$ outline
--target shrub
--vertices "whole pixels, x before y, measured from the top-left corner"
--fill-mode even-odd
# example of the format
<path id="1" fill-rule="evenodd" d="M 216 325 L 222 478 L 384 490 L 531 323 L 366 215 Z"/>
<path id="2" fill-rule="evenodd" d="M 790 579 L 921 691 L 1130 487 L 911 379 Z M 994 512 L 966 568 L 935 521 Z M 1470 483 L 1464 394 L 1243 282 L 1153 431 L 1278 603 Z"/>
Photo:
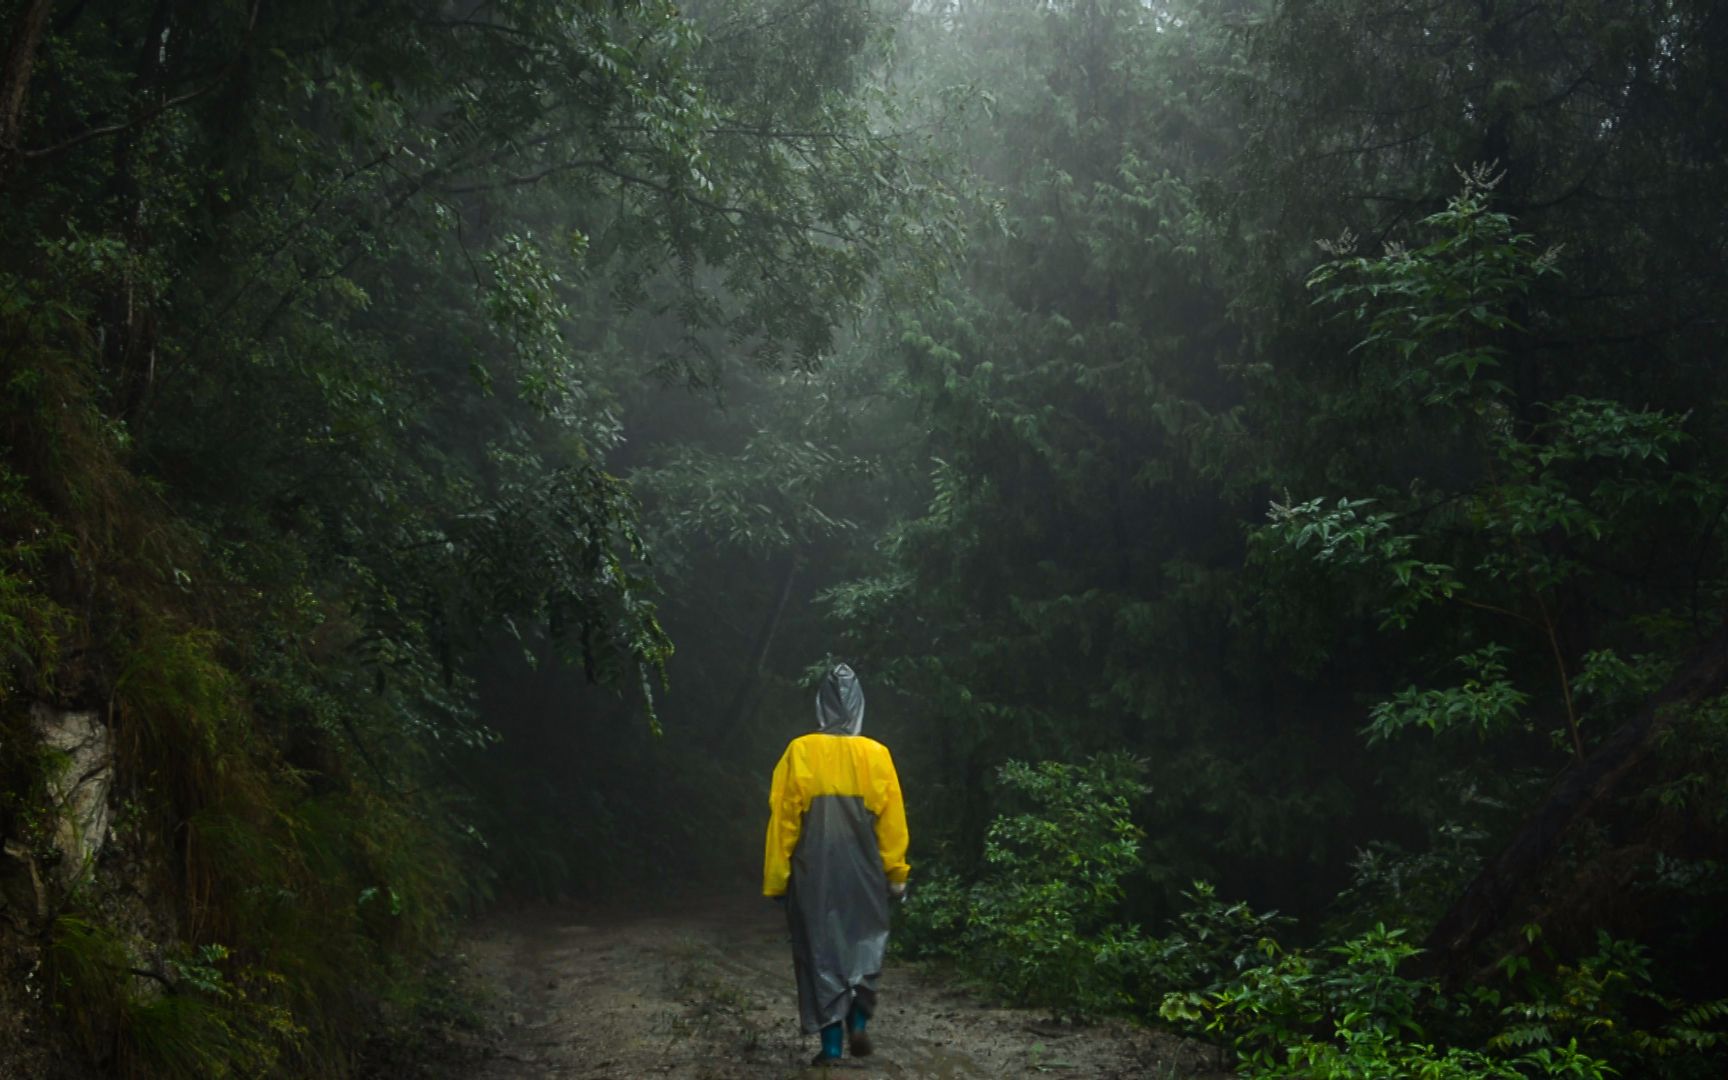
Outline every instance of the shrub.
<path id="1" fill-rule="evenodd" d="M 1049 1008 L 1055 1015 L 1079 1017 L 1132 1006 L 1129 990 L 1148 957 L 1148 943 L 1137 928 L 1113 922 L 1122 895 L 1121 881 L 1140 868 L 1142 831 L 1132 822 L 1131 801 L 1147 791 L 1140 779 L 1144 764 L 1125 754 L 1098 755 L 1081 764 L 1007 762 L 996 777 L 1020 810 L 994 819 L 986 836 L 984 877 L 968 887 L 939 872 L 923 883 L 909 905 L 900 947 L 919 954 L 948 956 L 1012 1001 Z"/>

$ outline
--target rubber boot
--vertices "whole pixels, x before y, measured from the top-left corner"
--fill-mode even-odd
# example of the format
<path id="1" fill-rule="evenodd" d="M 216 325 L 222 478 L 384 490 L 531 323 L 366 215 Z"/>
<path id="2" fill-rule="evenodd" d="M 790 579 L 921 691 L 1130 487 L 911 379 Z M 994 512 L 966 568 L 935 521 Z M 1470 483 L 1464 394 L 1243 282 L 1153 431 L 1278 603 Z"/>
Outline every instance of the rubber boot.
<path id="1" fill-rule="evenodd" d="M 869 1014 L 855 1004 L 849 1013 L 848 1020 L 849 1050 L 853 1057 L 867 1057 L 873 1052 L 872 1042 L 867 1032 Z"/>
<path id="2" fill-rule="evenodd" d="M 813 1060 L 812 1065 L 819 1066 L 838 1062 L 842 1056 L 843 1035 L 842 1024 L 834 1023 L 823 1028 L 820 1033 L 822 1048 Z"/>

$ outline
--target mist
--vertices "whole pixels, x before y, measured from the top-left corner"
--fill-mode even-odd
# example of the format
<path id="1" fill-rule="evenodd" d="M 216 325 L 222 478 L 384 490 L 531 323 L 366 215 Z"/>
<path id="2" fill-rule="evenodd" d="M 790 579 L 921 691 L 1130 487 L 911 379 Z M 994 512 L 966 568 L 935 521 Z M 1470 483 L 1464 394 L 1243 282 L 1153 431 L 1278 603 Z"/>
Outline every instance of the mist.
<path id="1" fill-rule="evenodd" d="M 783 1076 L 836 1061 L 901 1075 L 1720 1076 L 1723 1066 L 1728 648 L 1724 337 L 1728 14 L 1706 1 L 1412 5 L 1384 0 L 918 0 L 199 2 L 0 0 L 0 522 L 0 959 L 0 1071 L 16 1076 Z M 800 739 L 842 740 L 871 781 L 820 779 L 818 795 L 858 800 L 869 896 L 808 910 L 815 855 L 775 848 Z M 853 926 L 862 903 L 887 943 L 832 1016 L 811 1006 L 809 925 Z M 858 735 L 828 730 L 816 698 L 842 667 L 868 704 Z"/>

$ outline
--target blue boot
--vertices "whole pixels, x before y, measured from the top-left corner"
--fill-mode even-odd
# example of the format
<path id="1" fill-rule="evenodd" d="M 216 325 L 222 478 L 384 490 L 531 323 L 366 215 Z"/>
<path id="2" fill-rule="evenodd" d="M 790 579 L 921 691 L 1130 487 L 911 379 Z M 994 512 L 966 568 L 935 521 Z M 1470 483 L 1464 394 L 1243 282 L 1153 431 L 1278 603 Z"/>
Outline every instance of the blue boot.
<path id="1" fill-rule="evenodd" d="M 867 1029 L 869 1014 L 855 1003 L 848 1016 L 849 1048 L 852 1057 L 867 1057 L 874 1051 Z"/>
<path id="2" fill-rule="evenodd" d="M 841 1024 L 835 1023 L 822 1028 L 820 1033 L 822 1048 L 813 1060 L 811 1065 L 820 1066 L 840 1061 L 842 1055 L 843 1033 Z"/>

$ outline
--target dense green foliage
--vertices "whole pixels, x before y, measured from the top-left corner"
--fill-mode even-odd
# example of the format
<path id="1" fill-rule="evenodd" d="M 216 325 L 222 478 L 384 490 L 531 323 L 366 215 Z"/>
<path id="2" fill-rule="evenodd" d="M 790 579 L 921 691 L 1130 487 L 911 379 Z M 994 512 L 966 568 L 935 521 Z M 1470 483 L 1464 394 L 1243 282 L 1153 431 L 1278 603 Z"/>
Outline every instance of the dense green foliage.
<path id="1" fill-rule="evenodd" d="M 1028 805 L 1026 811 L 994 820 L 986 838 L 983 874 L 964 886 L 948 871 L 938 870 L 922 883 L 901 947 L 964 960 L 990 987 L 1061 1014 L 1092 1015 L 1124 1003 L 1124 988 L 1143 942 L 1136 929 L 1112 924 L 1122 897 L 1122 878 L 1140 869 L 1141 832 L 1131 821 L 1131 801 L 1146 791 L 1134 779 L 1141 766 L 1129 758 L 1092 759 L 1083 765 L 1006 763 L 997 778 L 1003 788 Z"/>
<path id="2" fill-rule="evenodd" d="M 871 575 L 830 593 L 831 609 L 879 674 L 940 725 L 918 743 L 938 764 L 924 800 L 926 829 L 953 839 L 961 871 L 991 878 L 984 778 L 1005 757 L 1076 757 L 1120 746 L 1149 763 L 1134 821 L 1148 839 L 1116 919 L 1179 927 L 1191 878 L 1302 916 L 1301 929 L 1241 955 L 1226 980 L 1161 970 L 1155 936 L 1125 965 L 1113 931 L 1088 934 L 1094 983 L 1064 1008 L 1108 1001 L 1206 1029 L 1239 1051 L 1247 1072 L 1304 1075 L 1538 1075 L 1611 1065 L 1630 1075 L 1706 1075 L 1721 1066 L 1717 1034 L 1680 1037 L 1723 991 L 1720 973 L 1699 960 L 1723 940 L 1717 724 L 1722 683 L 1660 711 L 1650 701 L 1680 671 L 1721 670 L 1723 382 L 1709 359 L 1721 346 L 1720 227 L 1701 186 L 1722 178 L 1721 95 L 1702 88 L 1727 61 L 1724 18 L 1709 6 L 1340 4 L 944 5 L 920 26 L 912 69 L 934 86 L 974 86 L 983 103 L 956 139 L 985 192 L 966 276 L 889 332 L 903 359 L 903 389 L 923 410 L 934 472 L 879 548 Z M 990 930 L 990 912 L 943 885 L 916 919 L 916 944 L 951 923 L 957 943 Z M 1489 1005 L 1448 995 L 1493 984 L 1493 957 L 1511 957 L 1521 978 Z M 1024 1001 L 1069 980 L 1060 965 L 996 981 Z M 1584 1005 L 1567 971 L 1650 997 Z M 986 974 L 995 961 L 986 947 L 952 954 Z M 1644 942 L 1598 954 L 1600 931 Z M 1401 979 L 1404 1014 L 1373 987 Z M 1068 931 L 1046 924 L 1042 945 L 1059 952 Z M 1573 1022 L 1533 1027 L 1515 1018 L 1561 1014 Z"/>
<path id="3" fill-rule="evenodd" d="M 0 0 L 0 447 L 0 833 L 58 882 L 52 803 L 67 763 L 41 747 L 37 707 L 96 710 L 113 741 L 115 841 L 22 924 L 65 1032 L 96 1060 L 140 1074 L 339 1070 L 367 1002 L 414 999 L 412 967 L 453 915 L 499 891 L 552 895 L 751 876 L 769 766 L 808 715 L 808 673 L 834 655 L 857 667 L 910 797 L 915 883 L 900 944 L 1060 1016 L 1122 1012 L 1206 1037 L 1257 1076 L 1720 1075 L 1727 983 L 1709 960 L 1728 942 L 1728 645 L 1728 383 L 1720 363 L 1728 299 L 1728 12 L 1709 0 L 1507 0 L 1415 5 L 1396 0 L 923 0 L 287 3 Z"/>
<path id="4" fill-rule="evenodd" d="M 862 70 L 881 42 L 874 15 L 859 5 L 762 2 L 682 11 L 659 0 L 486 4 L 66 3 L 0 3 L 0 192 L 0 390 L 5 396 L 0 502 L 7 551 L 0 578 L 6 797 L 0 831 L 29 851 L 8 868 L 28 883 L 60 857 L 44 805 L 57 765 L 37 752 L 33 708 L 98 709 L 111 751 L 114 840 L 18 919 L 29 931 L 7 945 L 39 957 L 42 996 L 94 1062 L 129 1074 L 199 1076 L 342 1072 L 381 999 L 413 1000 L 412 961 L 512 863 L 485 854 L 512 825 L 464 773 L 500 728 L 478 712 L 475 673 L 506 642 L 624 693 L 636 729 L 651 723 L 671 646 L 653 609 L 636 499 L 605 460 L 622 440 L 619 399 L 644 382 L 711 383 L 732 367 L 811 368 L 885 254 L 923 244 L 900 151 L 865 123 Z"/>

